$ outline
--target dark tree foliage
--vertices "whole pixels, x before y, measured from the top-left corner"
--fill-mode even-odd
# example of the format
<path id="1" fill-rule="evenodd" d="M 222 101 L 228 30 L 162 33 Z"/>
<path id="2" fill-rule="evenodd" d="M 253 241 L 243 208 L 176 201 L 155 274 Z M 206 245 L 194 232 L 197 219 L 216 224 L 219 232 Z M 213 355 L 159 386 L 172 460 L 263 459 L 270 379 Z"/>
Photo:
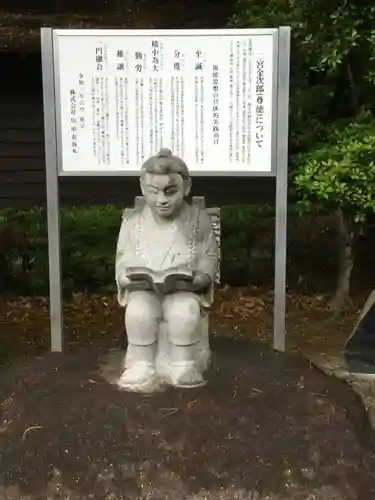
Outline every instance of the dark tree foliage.
<path id="1" fill-rule="evenodd" d="M 372 0 L 270 0 L 265 7 L 263 0 L 238 0 L 236 12 L 229 24 L 234 27 L 267 28 L 288 25 L 292 30 L 290 130 L 290 167 L 292 188 L 299 197 L 301 210 L 335 210 L 337 214 L 339 261 L 338 285 L 332 304 L 334 311 L 339 311 L 349 296 L 351 271 L 353 266 L 352 246 L 354 237 L 358 234 L 369 215 L 375 212 L 375 121 L 374 116 L 375 86 L 375 5 Z"/>

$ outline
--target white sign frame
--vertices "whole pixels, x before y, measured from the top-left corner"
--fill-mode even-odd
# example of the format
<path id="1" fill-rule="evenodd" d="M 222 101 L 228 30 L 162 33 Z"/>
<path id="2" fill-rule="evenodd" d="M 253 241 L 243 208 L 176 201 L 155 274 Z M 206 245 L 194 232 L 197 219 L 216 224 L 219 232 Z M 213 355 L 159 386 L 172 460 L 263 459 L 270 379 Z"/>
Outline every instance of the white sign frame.
<path id="1" fill-rule="evenodd" d="M 277 110 L 274 105 L 277 100 L 277 82 L 276 78 L 278 61 L 278 29 L 271 29 L 251 30 L 247 29 L 213 30 L 82 30 L 56 29 L 53 33 L 55 94 L 56 104 L 56 121 L 58 144 L 58 170 L 59 176 L 132 176 L 138 175 L 141 164 L 127 170 L 99 167 L 92 170 L 72 170 L 63 168 L 63 136 L 62 129 L 66 130 L 66 110 L 62 108 L 62 103 L 69 104 L 62 97 L 61 81 L 68 77 L 67 72 L 61 70 L 62 49 L 67 38 L 73 38 L 78 47 L 80 38 L 90 39 L 93 50 L 99 42 L 109 43 L 118 37 L 128 38 L 130 44 L 136 39 L 155 38 L 164 39 L 167 46 L 170 39 L 201 37 L 210 39 L 215 38 L 228 39 L 232 38 L 248 40 L 254 39 L 259 43 L 259 39 L 266 37 L 272 44 L 272 55 L 265 54 L 265 61 L 271 69 L 271 83 L 265 89 L 271 97 L 264 105 L 269 108 L 269 116 L 265 119 L 269 126 L 270 138 L 267 133 L 265 139 L 269 146 L 265 148 L 264 153 L 270 159 L 266 168 L 255 168 L 252 164 L 238 168 L 219 165 L 219 160 L 223 155 L 219 155 L 216 161 L 196 167 L 191 159 L 186 154 L 182 156 L 187 162 L 193 176 L 258 176 L 267 177 L 276 175 L 276 144 Z M 172 149 L 174 153 L 179 154 L 170 144 L 166 143 L 159 146 Z M 252 105 L 255 113 L 255 99 Z M 257 151 L 253 141 L 255 156 Z M 66 63 L 62 68 L 69 68 Z M 145 158 L 155 153 L 149 153 Z M 251 86 L 255 87 L 255 81 Z M 207 96 L 212 95 L 208 91 Z"/>
<path id="2" fill-rule="evenodd" d="M 57 44 L 58 37 L 67 35 L 82 36 L 134 35 L 141 36 L 157 36 L 190 35 L 195 34 L 205 36 L 211 35 L 230 36 L 237 35 L 256 36 L 273 35 L 273 83 L 272 90 L 273 104 L 271 142 L 272 163 L 269 171 L 244 170 L 238 171 L 208 170 L 192 171 L 192 176 L 276 177 L 275 255 L 275 275 L 274 324 L 273 347 L 280 351 L 285 351 L 286 287 L 287 202 L 288 160 L 289 77 L 290 53 L 290 27 L 280 27 L 275 29 L 247 30 L 66 30 L 48 28 L 41 28 L 41 36 L 44 110 L 46 178 L 50 292 L 51 344 L 51 351 L 59 352 L 63 351 L 63 328 L 60 223 L 59 177 L 68 176 L 137 176 L 140 170 L 70 171 L 63 171 L 61 167 L 61 153 L 62 147 L 60 125 L 61 104 L 59 98 L 59 87 L 57 78 L 59 67 Z"/>

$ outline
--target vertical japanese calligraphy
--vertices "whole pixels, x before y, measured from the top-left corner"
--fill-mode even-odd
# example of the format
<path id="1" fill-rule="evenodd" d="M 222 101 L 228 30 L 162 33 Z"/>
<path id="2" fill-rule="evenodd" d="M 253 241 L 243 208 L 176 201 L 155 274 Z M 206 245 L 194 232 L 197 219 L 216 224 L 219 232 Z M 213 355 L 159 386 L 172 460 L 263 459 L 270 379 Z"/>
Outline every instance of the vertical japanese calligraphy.
<path id="1" fill-rule="evenodd" d="M 79 127 L 82 129 L 86 128 L 85 127 L 85 110 L 86 106 L 85 101 L 85 85 L 84 76 L 81 72 L 79 75 L 78 88 L 79 89 L 78 94 L 78 117 Z"/>
<path id="2" fill-rule="evenodd" d="M 96 67 L 97 71 L 103 71 L 104 67 L 104 53 L 103 46 L 100 45 L 95 48 L 95 55 Z"/>
<path id="3" fill-rule="evenodd" d="M 143 56 L 142 52 L 136 51 L 134 55 L 135 57 L 135 71 L 141 73 L 143 68 L 144 63 L 143 60 Z"/>
<path id="4" fill-rule="evenodd" d="M 275 29 L 258 35 L 248 30 L 218 34 L 214 31 L 203 34 L 171 32 L 163 34 L 153 30 L 112 35 L 110 31 L 77 36 L 71 31 L 69 35 L 60 35 L 65 30 L 58 30 L 57 42 L 58 62 L 58 90 L 61 107 L 61 122 L 57 125 L 61 137 L 62 165 L 63 171 L 138 171 L 144 159 L 164 146 L 184 158 L 193 172 L 235 172 L 270 171 L 272 163 L 273 117 L 276 107 L 272 101 L 275 82 Z"/>
<path id="5" fill-rule="evenodd" d="M 259 148 L 263 147 L 264 113 L 264 60 L 259 58 L 256 62 L 257 75 L 256 80 L 256 142 Z"/>
<path id="6" fill-rule="evenodd" d="M 251 126 L 251 103 L 252 99 L 251 84 L 252 60 L 252 42 L 248 39 L 243 39 L 231 44 L 229 59 L 229 158 L 231 162 L 249 165 L 251 161 L 251 137 L 252 133 Z"/>
<path id="7" fill-rule="evenodd" d="M 72 153 L 77 154 L 78 150 L 77 143 L 77 115 L 76 111 L 77 107 L 77 99 L 76 92 L 73 88 L 70 91 L 70 121 L 71 143 L 71 149 Z"/>
<path id="8" fill-rule="evenodd" d="M 199 80 L 200 92 L 199 110 L 200 142 L 199 147 L 200 145 L 200 163 L 203 164 L 205 159 L 205 108 L 204 104 L 205 98 L 204 77 L 200 76 Z"/>
<path id="9" fill-rule="evenodd" d="M 148 134 L 146 134 L 145 141 L 148 139 L 147 155 L 150 156 L 157 150 L 161 148 L 163 143 L 163 123 L 164 119 L 163 112 L 163 108 L 164 104 L 163 99 L 163 80 L 159 74 L 162 68 L 162 60 L 163 42 L 153 39 L 152 38 L 150 45 L 151 74 L 148 79 L 148 87 L 145 91 L 145 102 L 148 109 L 148 116 L 147 120 L 148 130 Z"/>
<path id="10" fill-rule="evenodd" d="M 149 144 L 148 155 L 151 156 L 154 152 L 162 147 L 162 124 L 163 118 L 161 97 L 162 89 L 162 80 L 155 76 L 150 78 L 149 79 L 148 95 L 149 103 L 149 115 L 148 119 L 149 127 Z"/>
<path id="11" fill-rule="evenodd" d="M 183 77 L 177 76 L 172 76 L 171 79 L 171 120 L 172 127 L 171 128 L 171 144 L 172 150 L 176 152 L 177 155 L 184 156 L 185 151 L 184 148 L 184 140 L 185 130 L 184 126 L 185 96 L 185 81 Z"/>
<path id="12" fill-rule="evenodd" d="M 228 154 L 229 158 L 228 159 L 229 163 L 233 163 L 233 127 L 234 107 L 233 103 L 234 93 L 234 46 L 233 42 L 230 43 L 229 62 L 229 114 L 228 125 L 229 143 Z"/>
<path id="13" fill-rule="evenodd" d="M 104 76 L 99 76 L 91 79 L 91 97 L 92 119 L 92 142 L 93 154 L 100 165 L 110 165 L 110 138 L 109 115 L 108 82 L 108 78 Z"/>
<path id="14" fill-rule="evenodd" d="M 159 145 L 160 145 L 164 144 L 164 97 L 163 84 L 163 80 L 159 78 L 159 90 L 158 94 L 159 98 L 158 112 L 159 116 L 159 120 L 158 124 L 159 128 Z"/>
<path id="15" fill-rule="evenodd" d="M 119 71 L 123 71 L 125 70 L 124 55 L 124 50 L 120 49 L 116 51 L 116 69 Z"/>
<path id="16" fill-rule="evenodd" d="M 153 72 L 157 72 L 159 71 L 160 63 L 159 43 L 157 40 L 153 40 L 152 43 L 152 70 Z"/>
<path id="17" fill-rule="evenodd" d="M 128 165 L 130 160 L 129 153 L 129 125 L 128 102 L 128 78 L 119 76 L 115 80 L 115 95 L 116 117 L 116 138 L 120 144 L 120 157 L 121 165 Z"/>
<path id="18" fill-rule="evenodd" d="M 194 85 L 195 93 L 194 97 L 195 109 L 194 107 L 195 112 L 194 116 L 195 118 L 194 123 L 195 135 L 194 133 L 195 145 L 195 157 L 196 163 L 201 165 L 204 163 L 205 155 L 205 151 L 204 147 L 205 143 L 205 110 L 204 101 L 205 97 L 204 80 L 203 76 L 196 75 Z"/>
<path id="19" fill-rule="evenodd" d="M 234 107 L 235 111 L 234 118 L 235 120 L 234 131 L 235 139 L 234 137 L 235 149 L 235 161 L 238 162 L 240 161 L 240 106 L 240 86 L 241 82 L 240 65 L 240 41 L 237 41 L 235 48 L 235 78 L 234 76 L 235 84 L 235 102 Z"/>
<path id="20" fill-rule="evenodd" d="M 156 127 L 157 119 L 157 114 L 156 110 L 157 106 L 156 102 L 157 98 L 157 79 L 149 77 L 149 82 L 148 90 L 149 94 L 149 121 L 150 125 L 149 130 L 149 149 L 148 153 L 150 157 L 153 151 L 157 150 L 157 125 Z"/>
<path id="21" fill-rule="evenodd" d="M 178 50 L 174 50 L 174 64 L 173 66 L 174 70 L 179 71 L 181 70 L 181 52 Z"/>
<path id="22" fill-rule="evenodd" d="M 98 125 L 97 116 L 97 108 L 96 106 L 97 102 L 96 91 L 96 87 L 99 82 L 99 78 L 93 77 L 91 79 L 91 108 L 92 112 L 91 121 L 92 127 L 91 125 L 92 135 L 92 147 L 93 155 L 98 161 L 98 149 L 97 136 L 96 129 Z M 96 162 L 99 163 L 99 161 Z"/>
<path id="23" fill-rule="evenodd" d="M 213 85 L 212 89 L 213 101 L 212 113 L 213 112 L 212 118 L 213 116 L 213 129 L 212 127 L 213 135 L 212 133 L 213 139 L 213 144 L 217 145 L 219 142 L 220 133 L 219 135 L 220 128 L 219 130 L 219 67 L 216 63 L 213 66 L 212 81 Z"/>
<path id="24" fill-rule="evenodd" d="M 135 120 L 134 124 L 135 130 L 135 137 L 136 159 L 137 164 L 140 165 L 145 157 L 144 138 L 144 83 L 143 78 L 136 78 L 135 83 Z"/>
<path id="25" fill-rule="evenodd" d="M 205 158 L 205 93 L 204 84 L 205 80 L 204 75 L 204 59 L 202 50 L 199 48 L 195 50 L 195 59 L 194 68 L 195 72 L 194 87 L 195 93 L 194 97 L 195 105 L 195 155 L 196 163 L 201 165 L 204 164 Z"/>
<path id="26" fill-rule="evenodd" d="M 130 162 L 130 147 L 129 124 L 129 97 L 128 82 L 128 78 L 124 78 L 123 81 L 124 85 L 123 86 L 123 94 L 120 95 L 123 96 L 123 108 L 124 116 L 125 150 L 125 161 L 128 166 Z"/>

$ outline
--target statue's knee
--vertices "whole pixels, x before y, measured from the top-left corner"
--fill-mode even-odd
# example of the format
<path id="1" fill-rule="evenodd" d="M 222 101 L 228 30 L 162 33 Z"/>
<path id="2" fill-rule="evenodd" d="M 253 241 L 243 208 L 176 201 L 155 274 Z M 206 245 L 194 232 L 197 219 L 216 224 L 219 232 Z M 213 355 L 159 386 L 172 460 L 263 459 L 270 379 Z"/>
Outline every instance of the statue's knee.
<path id="1" fill-rule="evenodd" d="M 125 323 L 128 336 L 130 342 L 140 345 L 147 345 L 156 341 L 157 331 L 161 316 L 161 306 L 155 298 L 145 294 L 136 294 L 138 295 L 131 296 L 125 312 Z"/>
<path id="2" fill-rule="evenodd" d="M 171 300 L 164 304 L 164 318 L 167 324 L 169 340 L 176 345 L 188 345 L 193 344 L 199 341 L 201 334 L 200 330 L 201 310 L 199 302 L 195 298 L 189 297 L 182 297 L 177 300 Z"/>

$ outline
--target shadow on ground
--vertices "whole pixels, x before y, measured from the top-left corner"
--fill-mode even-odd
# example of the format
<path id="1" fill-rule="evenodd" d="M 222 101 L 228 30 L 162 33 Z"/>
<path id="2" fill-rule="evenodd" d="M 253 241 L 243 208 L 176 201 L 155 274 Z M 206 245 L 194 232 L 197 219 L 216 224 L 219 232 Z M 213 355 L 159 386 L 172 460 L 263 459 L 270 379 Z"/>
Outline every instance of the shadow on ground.
<path id="1" fill-rule="evenodd" d="M 148 397 L 122 392 L 101 377 L 101 368 L 113 356 L 112 345 L 104 341 L 94 348 L 81 348 L 64 355 L 47 355 L 21 362 L 1 371 L 0 485 L 4 489 L 15 488 L 27 498 L 64 498 L 68 498 L 117 499 L 287 499 L 368 500 L 375 497 L 375 457 L 373 453 L 372 436 L 365 412 L 357 396 L 341 381 L 321 373 L 300 357 L 275 352 L 258 343 L 216 339 L 213 344 L 214 360 L 207 387 L 188 391 L 171 390 Z"/>

